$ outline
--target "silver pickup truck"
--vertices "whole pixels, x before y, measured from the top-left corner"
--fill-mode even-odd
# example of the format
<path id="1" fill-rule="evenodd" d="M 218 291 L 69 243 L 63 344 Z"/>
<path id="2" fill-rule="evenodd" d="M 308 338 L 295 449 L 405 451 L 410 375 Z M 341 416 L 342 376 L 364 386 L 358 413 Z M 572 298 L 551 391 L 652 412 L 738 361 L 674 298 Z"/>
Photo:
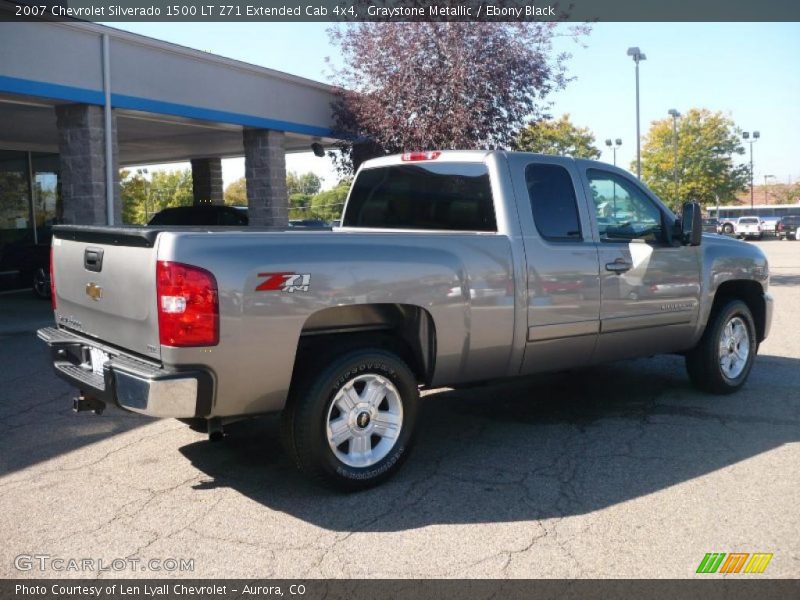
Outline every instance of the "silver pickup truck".
<path id="1" fill-rule="evenodd" d="M 746 382 L 760 342 L 768 335 L 772 313 L 767 260 L 757 247 L 720 236 L 702 236 L 699 206 L 687 203 L 680 220 L 628 172 L 599 162 L 501 151 L 442 151 L 383 157 L 363 163 L 354 180 L 339 227 L 331 231 L 283 231 L 221 228 L 60 226 L 53 233 L 52 282 L 56 326 L 38 331 L 49 346 L 56 373 L 80 390 L 74 408 L 99 412 L 109 403 L 141 414 L 182 419 L 218 438 L 224 423 L 250 415 L 281 412 L 285 444 L 296 465 L 319 480 L 350 490 L 377 484 L 397 470 L 411 446 L 420 388 L 463 384 L 665 353 L 683 353 L 691 382 L 710 393 L 731 393 Z"/>

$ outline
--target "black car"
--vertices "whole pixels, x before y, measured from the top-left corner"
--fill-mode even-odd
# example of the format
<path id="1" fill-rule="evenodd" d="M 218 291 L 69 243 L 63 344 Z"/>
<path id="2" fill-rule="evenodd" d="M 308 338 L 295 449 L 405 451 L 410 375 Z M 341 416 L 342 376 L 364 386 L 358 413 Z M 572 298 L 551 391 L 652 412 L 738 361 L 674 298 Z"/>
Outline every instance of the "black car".
<path id="1" fill-rule="evenodd" d="M 246 208 L 223 205 L 194 205 L 190 206 L 171 207 L 161 210 L 150 219 L 147 225 L 164 226 L 247 226 L 249 221 Z"/>
<path id="2" fill-rule="evenodd" d="M 288 221 L 289 229 L 327 229 L 331 228 L 330 224 L 326 221 L 319 219 L 293 219 Z"/>
<path id="3" fill-rule="evenodd" d="M 14 242 L 0 245 L 0 289 L 30 288 L 38 298 L 46 299 L 50 297 L 49 263 L 50 257 L 50 240 L 48 235 L 37 244 L 24 241 Z"/>
<path id="4" fill-rule="evenodd" d="M 775 233 L 781 239 L 791 239 L 798 240 L 798 230 L 800 227 L 800 215 L 788 215 L 781 218 L 776 224 Z"/>
<path id="5" fill-rule="evenodd" d="M 714 218 L 703 218 L 702 221 L 702 228 L 703 232 L 714 233 L 718 233 L 720 229 L 718 219 Z"/>

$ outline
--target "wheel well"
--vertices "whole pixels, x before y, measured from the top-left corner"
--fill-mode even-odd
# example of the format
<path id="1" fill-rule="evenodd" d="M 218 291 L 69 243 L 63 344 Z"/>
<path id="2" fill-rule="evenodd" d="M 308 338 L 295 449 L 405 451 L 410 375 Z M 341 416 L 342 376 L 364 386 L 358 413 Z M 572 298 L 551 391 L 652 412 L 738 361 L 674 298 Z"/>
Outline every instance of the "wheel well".
<path id="1" fill-rule="evenodd" d="M 408 365 L 420 384 L 431 383 L 434 369 L 436 336 L 433 319 L 426 310 L 418 306 L 401 304 L 377 303 L 326 308 L 313 314 L 304 322 L 295 363 L 295 373 L 300 364 L 311 362 L 316 358 L 334 352 L 339 353 L 348 349 L 367 346 L 383 348 L 399 355 Z"/>
<path id="2" fill-rule="evenodd" d="M 762 285 L 755 281 L 745 280 L 726 281 L 720 285 L 716 292 L 711 311 L 711 315 L 729 301 L 736 299 L 744 301 L 752 313 L 755 323 L 757 336 L 759 343 L 765 339 L 766 309 Z"/>

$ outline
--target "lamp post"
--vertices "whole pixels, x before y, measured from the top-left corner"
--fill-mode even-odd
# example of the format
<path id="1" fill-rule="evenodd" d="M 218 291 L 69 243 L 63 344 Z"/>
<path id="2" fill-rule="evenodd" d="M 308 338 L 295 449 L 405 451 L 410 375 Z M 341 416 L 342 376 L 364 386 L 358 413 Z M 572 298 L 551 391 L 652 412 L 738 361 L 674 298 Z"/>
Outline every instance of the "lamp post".
<path id="1" fill-rule="evenodd" d="M 616 159 L 618 146 L 621 146 L 622 142 L 621 138 L 616 138 L 612 145 L 612 139 L 606 139 L 605 142 L 606 146 L 613 149 L 613 163 L 615 167 L 617 163 Z"/>
<path id="2" fill-rule="evenodd" d="M 678 170 L 678 146 L 677 119 L 683 115 L 674 108 L 668 111 L 668 114 L 673 118 L 673 139 L 674 161 L 673 170 L 674 190 L 676 206 L 679 199 Z"/>
<path id="3" fill-rule="evenodd" d="M 639 62 L 646 59 L 646 55 L 640 51 L 639 47 L 630 47 L 627 51 L 627 55 L 632 57 L 635 63 L 636 98 L 636 116 L 637 160 L 637 178 L 641 179 L 641 153 L 640 142 L 641 138 L 640 133 L 640 105 L 639 82 Z"/>
<path id="4" fill-rule="evenodd" d="M 765 205 L 768 204 L 768 189 L 767 187 L 769 178 L 773 178 L 776 176 L 769 174 L 765 174 L 764 176 L 765 188 L 764 192 L 765 200 Z"/>
<path id="5" fill-rule="evenodd" d="M 743 139 L 750 145 L 750 180 L 751 210 L 754 205 L 754 195 L 753 180 L 754 176 L 753 165 L 753 145 L 760 137 L 759 131 L 753 131 L 751 139 L 750 133 L 746 131 L 742 132 Z"/>

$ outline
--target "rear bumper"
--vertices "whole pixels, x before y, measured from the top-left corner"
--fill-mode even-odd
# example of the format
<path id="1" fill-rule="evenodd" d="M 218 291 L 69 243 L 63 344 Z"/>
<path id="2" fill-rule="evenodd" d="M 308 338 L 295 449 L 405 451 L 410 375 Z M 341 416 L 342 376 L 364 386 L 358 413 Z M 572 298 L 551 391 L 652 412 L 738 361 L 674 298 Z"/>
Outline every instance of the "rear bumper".
<path id="1" fill-rule="evenodd" d="M 121 353 L 118 349 L 110 347 L 63 329 L 49 327 L 38 330 L 37 335 L 48 345 L 56 374 L 80 390 L 83 395 L 126 410 L 156 417 L 189 418 L 205 417 L 210 413 L 214 387 L 213 378 L 210 372 L 200 367 L 170 369 Z M 98 349 L 109 355 L 109 360 L 102 366 L 102 374 L 91 369 L 90 348 Z"/>
<path id="2" fill-rule="evenodd" d="M 764 332 L 763 339 L 766 339 L 769 335 L 771 328 L 772 321 L 774 308 L 774 300 L 772 296 L 769 292 L 763 294 L 765 305 L 765 313 Z"/>

